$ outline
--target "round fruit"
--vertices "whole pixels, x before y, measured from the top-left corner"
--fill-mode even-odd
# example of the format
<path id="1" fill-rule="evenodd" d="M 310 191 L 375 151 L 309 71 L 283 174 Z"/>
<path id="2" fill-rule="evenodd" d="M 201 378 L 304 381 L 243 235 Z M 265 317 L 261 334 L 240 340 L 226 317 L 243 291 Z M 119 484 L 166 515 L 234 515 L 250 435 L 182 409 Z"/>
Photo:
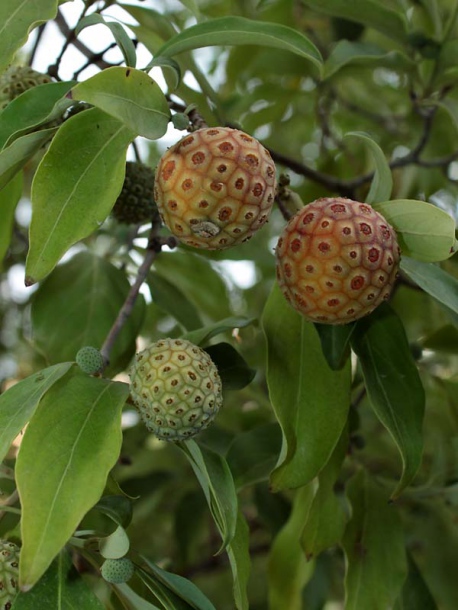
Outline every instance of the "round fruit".
<path id="1" fill-rule="evenodd" d="M 99 373 L 103 368 L 104 364 L 104 360 L 102 355 L 99 350 L 93 347 L 89 346 L 85 346 L 79 350 L 76 356 L 76 362 L 83 372 L 91 375 Z"/>
<path id="2" fill-rule="evenodd" d="M 120 193 L 112 211 L 113 216 L 120 222 L 128 224 L 135 224 L 147 222 L 151 222 L 158 213 L 156 203 L 154 199 L 154 172 L 147 166 L 138 162 L 127 162 L 124 182 L 121 193 Z"/>
<path id="3" fill-rule="evenodd" d="M 12 606 L 14 600 L 18 591 L 19 557 L 20 549 L 14 544 L 8 541 L 0 540 L 0 610 L 9 610 Z"/>
<path id="4" fill-rule="evenodd" d="M 344 324 L 360 318 L 371 312 L 383 301 L 389 298 L 397 276 L 400 254 L 395 231 L 382 216 L 369 205 L 343 198 L 323 198 L 315 201 L 306 206 L 291 219 L 281 235 L 276 248 L 277 264 L 277 280 L 283 293 L 292 306 L 311 321 L 332 324 Z"/>
<path id="5" fill-rule="evenodd" d="M 274 201 L 276 184 L 275 167 L 269 152 L 254 138 L 237 129 L 219 127 L 200 129 L 184 137 L 163 155 L 156 170 L 155 198 L 163 221 L 174 235 L 187 245 L 210 250 L 224 249 L 248 240 L 267 220 Z"/>
<path id="6" fill-rule="evenodd" d="M 25 91 L 38 85 L 53 82 L 50 76 L 41 73 L 27 66 L 12 66 L 0 76 L 0 109 L 4 109 L 9 103 Z"/>
<path id="7" fill-rule="evenodd" d="M 105 560 L 101 567 L 101 574 L 105 581 L 114 584 L 119 584 L 124 583 L 131 579 L 134 573 L 134 565 L 130 559 L 126 557 L 118 559 L 109 559 Z"/>
<path id="8" fill-rule="evenodd" d="M 194 436 L 207 427 L 214 419 L 222 404 L 222 384 L 217 368 L 207 353 L 199 347 L 184 339 L 165 339 L 155 343 L 136 355 L 134 363 L 129 374 L 131 379 L 131 395 L 147 428 L 161 439 L 174 441 L 188 439 Z"/>

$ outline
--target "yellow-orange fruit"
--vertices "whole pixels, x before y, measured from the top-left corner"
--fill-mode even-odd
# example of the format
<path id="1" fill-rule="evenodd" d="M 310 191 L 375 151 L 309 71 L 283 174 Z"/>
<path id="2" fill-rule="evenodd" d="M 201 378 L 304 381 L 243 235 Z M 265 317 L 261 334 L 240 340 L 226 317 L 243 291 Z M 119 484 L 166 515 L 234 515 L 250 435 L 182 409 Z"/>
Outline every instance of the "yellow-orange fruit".
<path id="1" fill-rule="evenodd" d="M 184 137 L 163 155 L 156 170 L 155 183 L 155 199 L 163 221 L 174 235 L 187 245 L 199 248 L 213 250 L 224 249 L 246 241 L 267 221 L 274 200 L 276 183 L 275 167 L 269 152 L 254 138 L 237 129 L 219 127 L 200 129 Z"/>
<path id="2" fill-rule="evenodd" d="M 395 231 L 381 215 L 369 205 L 343 198 L 321 198 L 307 205 L 290 220 L 280 237 L 276 248 L 277 264 L 277 279 L 282 292 L 293 307 L 311 321 L 332 324 L 349 323 L 370 313 L 383 301 L 389 299 L 397 274 L 400 257 L 400 252 Z"/>

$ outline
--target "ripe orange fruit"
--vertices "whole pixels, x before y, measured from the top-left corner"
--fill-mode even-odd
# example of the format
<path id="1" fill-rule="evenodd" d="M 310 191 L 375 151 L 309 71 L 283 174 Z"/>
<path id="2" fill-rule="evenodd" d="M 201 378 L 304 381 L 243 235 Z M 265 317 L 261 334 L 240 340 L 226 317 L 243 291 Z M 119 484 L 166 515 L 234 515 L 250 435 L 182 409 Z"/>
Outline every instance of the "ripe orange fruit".
<path id="1" fill-rule="evenodd" d="M 276 248 L 277 266 L 277 279 L 282 292 L 293 307 L 311 321 L 332 324 L 344 324 L 360 318 L 371 312 L 383 301 L 389 299 L 397 274 L 400 257 L 400 252 L 395 231 L 382 216 L 369 205 L 343 198 L 321 198 L 307 205 L 290 220 L 280 237 Z"/>
<path id="2" fill-rule="evenodd" d="M 248 240 L 267 221 L 274 200 L 276 184 L 275 167 L 269 152 L 254 138 L 239 130 L 226 127 L 200 129 L 184 137 L 163 155 L 156 170 L 155 181 L 155 197 L 162 220 L 176 237 L 189 246 L 212 250 L 225 249 Z"/>

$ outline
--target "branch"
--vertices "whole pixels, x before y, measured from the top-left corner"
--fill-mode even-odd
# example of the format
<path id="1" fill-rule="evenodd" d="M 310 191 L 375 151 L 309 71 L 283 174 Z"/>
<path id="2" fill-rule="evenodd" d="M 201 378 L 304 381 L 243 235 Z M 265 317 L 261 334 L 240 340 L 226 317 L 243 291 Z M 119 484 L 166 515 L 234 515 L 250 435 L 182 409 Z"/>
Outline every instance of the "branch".
<path id="1" fill-rule="evenodd" d="M 110 354 L 113 348 L 115 342 L 124 325 L 132 312 L 141 287 L 147 276 L 151 266 L 157 255 L 161 251 L 162 243 L 160 239 L 158 239 L 157 234 L 161 223 L 153 222 L 151 229 L 147 248 L 144 260 L 138 270 L 134 284 L 132 285 L 123 305 L 120 310 L 117 317 L 110 330 L 100 351 L 104 360 L 104 369 L 108 366 L 110 359 Z"/>

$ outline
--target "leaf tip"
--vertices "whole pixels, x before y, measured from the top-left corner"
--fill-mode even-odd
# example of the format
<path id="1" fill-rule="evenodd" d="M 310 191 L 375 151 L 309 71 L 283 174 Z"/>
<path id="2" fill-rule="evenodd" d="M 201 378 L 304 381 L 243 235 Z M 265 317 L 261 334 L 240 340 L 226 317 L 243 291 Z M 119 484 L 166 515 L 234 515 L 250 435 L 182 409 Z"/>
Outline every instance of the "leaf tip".
<path id="1" fill-rule="evenodd" d="M 37 281 L 33 278 L 29 276 L 26 276 L 24 282 L 25 286 L 28 287 L 29 287 L 35 284 L 36 282 Z"/>
<path id="2" fill-rule="evenodd" d="M 26 593 L 31 590 L 31 589 L 33 585 L 31 584 L 23 584 L 20 586 L 20 590 L 25 593 Z"/>

